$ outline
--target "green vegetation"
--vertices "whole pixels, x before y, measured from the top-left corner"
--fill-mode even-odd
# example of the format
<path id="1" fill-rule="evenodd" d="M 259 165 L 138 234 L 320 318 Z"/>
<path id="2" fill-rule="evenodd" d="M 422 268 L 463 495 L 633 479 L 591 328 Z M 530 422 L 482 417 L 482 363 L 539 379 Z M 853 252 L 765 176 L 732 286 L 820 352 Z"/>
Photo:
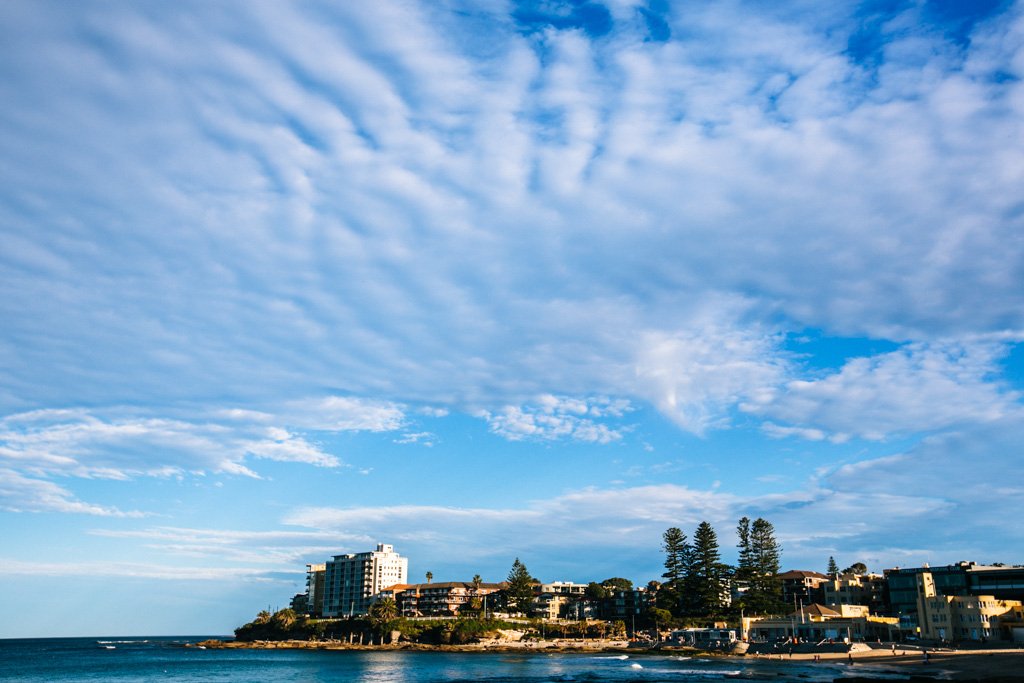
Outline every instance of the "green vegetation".
<path id="1" fill-rule="evenodd" d="M 261 611 L 253 621 L 235 629 L 235 636 L 237 640 L 247 642 L 259 640 L 287 640 L 291 639 L 302 640 L 318 639 L 324 635 L 324 624 L 298 615 L 291 609 L 284 609 L 272 614 L 267 611 Z"/>
<path id="2" fill-rule="evenodd" d="M 728 586 L 727 580 L 729 568 L 720 562 L 720 552 L 716 533 L 710 524 L 705 521 L 700 524 L 695 532 L 688 575 L 690 582 L 691 609 L 693 613 L 713 617 L 721 614 L 726 601 Z"/>
<path id="3" fill-rule="evenodd" d="M 407 641 L 430 644 L 465 644 L 496 636 L 499 630 L 523 630 L 524 624 L 495 619 L 470 618 L 425 620 L 413 620 L 397 617 L 394 600 L 387 598 L 375 602 L 368 617 L 314 620 L 298 616 L 290 609 L 282 610 L 272 615 L 268 612 L 262 612 L 252 621 L 234 630 L 236 639 L 243 642 L 297 640 L 336 640 L 361 644 L 387 643 L 392 633 L 398 633 L 400 638 Z"/>
<path id="4" fill-rule="evenodd" d="M 688 542 L 686 534 L 675 526 L 664 531 L 662 547 L 665 554 L 663 581 L 657 593 L 657 611 L 650 611 L 644 617 L 661 625 L 667 612 L 675 625 L 695 625 L 723 616 L 735 616 L 741 611 L 764 614 L 779 611 L 781 604 L 781 584 L 778 578 L 782 550 L 775 539 L 773 525 L 762 518 L 752 521 L 744 516 L 737 524 L 738 548 L 738 563 L 736 568 L 721 562 L 717 533 L 707 521 L 701 522 L 694 533 L 692 543 Z M 728 593 L 733 583 L 744 588 L 743 597 L 729 606 Z"/>
<path id="5" fill-rule="evenodd" d="M 778 612 L 781 608 L 782 598 L 781 583 L 777 576 L 780 570 L 781 549 L 774 536 L 773 524 L 759 517 L 750 527 L 748 564 L 745 569 L 748 583 L 748 589 L 743 600 L 743 606 L 752 614 L 768 614 Z"/>
<path id="6" fill-rule="evenodd" d="M 537 582 L 529 573 L 526 566 L 516 557 L 507 578 L 507 587 L 505 591 L 509 604 L 509 608 L 519 613 L 528 613 L 534 596 L 533 586 Z"/>

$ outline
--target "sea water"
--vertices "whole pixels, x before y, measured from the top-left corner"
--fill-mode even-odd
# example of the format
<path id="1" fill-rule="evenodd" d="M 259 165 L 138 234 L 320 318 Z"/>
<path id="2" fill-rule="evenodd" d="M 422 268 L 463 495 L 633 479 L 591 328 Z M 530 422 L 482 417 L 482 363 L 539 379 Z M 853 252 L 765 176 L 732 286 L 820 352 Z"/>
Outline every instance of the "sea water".
<path id="1" fill-rule="evenodd" d="M 295 650 L 203 649 L 185 646 L 203 639 L 199 638 L 129 638 L 0 640 L 0 681 L 65 682 L 76 681 L 132 683 L 155 681 L 187 682 L 214 681 L 225 683 L 284 681 L 303 683 L 350 681 L 358 683 L 555 683 L 601 681 L 637 683 L 770 679 L 774 681 L 828 682 L 849 675 L 895 678 L 893 673 L 880 668 L 839 664 L 783 662 L 749 659 L 694 658 L 679 656 L 555 653 L 465 653 L 402 651 L 319 651 Z"/>

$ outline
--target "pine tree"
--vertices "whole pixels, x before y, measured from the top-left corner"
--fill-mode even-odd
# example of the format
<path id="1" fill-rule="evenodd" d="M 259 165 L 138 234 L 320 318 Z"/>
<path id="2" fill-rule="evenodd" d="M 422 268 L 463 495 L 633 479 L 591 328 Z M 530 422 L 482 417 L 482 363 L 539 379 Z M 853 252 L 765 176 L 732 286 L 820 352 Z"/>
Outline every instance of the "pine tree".
<path id="1" fill-rule="evenodd" d="M 724 603 L 723 599 L 724 581 L 726 577 L 725 566 L 721 563 L 717 534 L 708 522 L 702 521 L 695 531 L 691 555 L 690 569 L 688 573 L 693 602 L 692 606 L 694 613 L 703 616 L 712 616 L 720 613 Z"/>
<path id="2" fill-rule="evenodd" d="M 753 570 L 753 560 L 750 536 L 750 521 L 748 517 L 744 517 L 739 520 L 737 528 L 737 533 L 739 541 L 737 545 L 739 550 L 738 557 L 738 562 L 736 572 L 736 580 L 745 582 L 749 580 Z"/>
<path id="3" fill-rule="evenodd" d="M 666 555 L 665 562 L 665 572 L 662 576 L 666 579 L 666 583 L 680 584 L 684 578 L 689 560 L 689 546 L 686 535 L 678 528 L 672 527 L 665 531 L 663 535 L 663 549 Z"/>
<path id="4" fill-rule="evenodd" d="M 506 591 L 510 604 L 514 611 L 528 614 L 534 595 L 534 579 L 529 573 L 525 565 L 516 558 L 508 575 L 507 580 L 508 585 Z"/>
<path id="5" fill-rule="evenodd" d="M 755 614 L 771 613 L 781 608 L 781 583 L 778 578 L 781 556 L 781 549 L 774 536 L 774 528 L 772 524 L 761 517 L 753 522 L 750 532 L 751 572 L 749 587 L 745 599 L 746 606 Z"/>
<path id="6" fill-rule="evenodd" d="M 837 564 L 833 556 L 830 556 L 828 562 L 828 566 L 826 574 L 834 579 L 839 573 L 839 569 Z"/>
<path id="7" fill-rule="evenodd" d="M 666 555 L 665 562 L 665 572 L 662 577 L 666 579 L 657 594 L 658 607 L 666 610 L 676 616 L 680 616 L 685 611 L 683 598 L 687 582 L 687 574 L 690 565 L 691 547 L 688 543 L 686 534 L 676 527 L 671 527 L 663 533 L 663 549 Z"/>

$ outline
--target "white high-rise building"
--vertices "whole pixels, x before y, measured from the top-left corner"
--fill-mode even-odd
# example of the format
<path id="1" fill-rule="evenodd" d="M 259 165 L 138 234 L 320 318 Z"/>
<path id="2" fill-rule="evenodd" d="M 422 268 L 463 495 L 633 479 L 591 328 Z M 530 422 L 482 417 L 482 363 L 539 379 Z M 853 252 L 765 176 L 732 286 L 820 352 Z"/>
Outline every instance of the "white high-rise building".
<path id="1" fill-rule="evenodd" d="M 324 617 L 339 617 L 366 614 L 374 596 L 385 588 L 407 581 L 408 559 L 394 552 L 393 545 L 379 543 L 375 551 L 334 556 L 326 565 L 324 588 Z"/>

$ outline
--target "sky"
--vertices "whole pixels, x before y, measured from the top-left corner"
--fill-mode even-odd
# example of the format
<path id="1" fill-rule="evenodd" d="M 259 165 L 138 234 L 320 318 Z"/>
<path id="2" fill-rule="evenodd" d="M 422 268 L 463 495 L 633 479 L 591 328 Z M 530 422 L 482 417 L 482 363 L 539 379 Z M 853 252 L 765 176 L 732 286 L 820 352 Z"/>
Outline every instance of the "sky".
<path id="1" fill-rule="evenodd" d="M 784 568 L 824 571 L 831 555 L 841 567 L 862 561 L 871 569 L 962 561 L 1024 563 L 1024 459 L 1024 3 L 1000 0 L 772 1 L 379 0 L 373 3 L 6 1 L 0 4 L 0 592 L 7 613 L 0 636 L 223 634 L 303 590 L 305 564 L 390 543 L 409 560 L 411 579 L 500 581 L 517 557 L 541 580 L 659 579 L 663 530 L 711 522 L 726 560 L 735 561 L 737 519 L 763 517 L 775 526 Z"/>

